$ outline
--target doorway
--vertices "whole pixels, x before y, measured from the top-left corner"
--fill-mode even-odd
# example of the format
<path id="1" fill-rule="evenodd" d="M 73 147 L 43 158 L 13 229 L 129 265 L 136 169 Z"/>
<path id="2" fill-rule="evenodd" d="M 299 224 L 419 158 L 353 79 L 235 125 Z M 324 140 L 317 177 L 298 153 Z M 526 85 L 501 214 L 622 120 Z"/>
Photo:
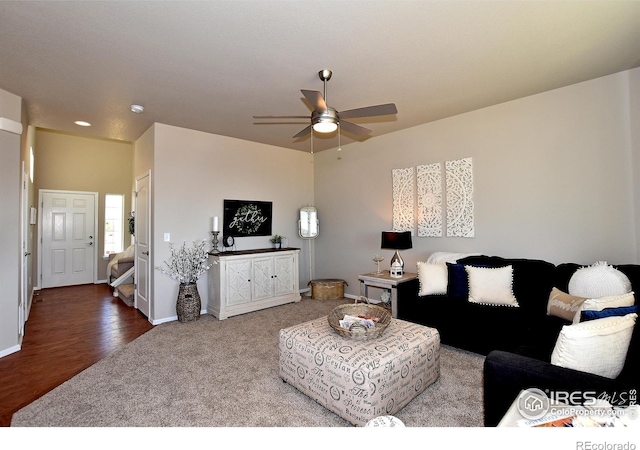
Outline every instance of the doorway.
<path id="1" fill-rule="evenodd" d="M 46 288 L 95 283 L 96 277 L 96 257 L 97 215 L 98 193 L 94 192 L 83 192 L 40 190 L 41 217 L 40 225 L 41 247 L 39 251 L 40 271 L 40 288 Z"/>
<path id="2" fill-rule="evenodd" d="M 29 289 L 29 259 L 31 254 L 28 250 L 28 237 L 30 218 L 30 212 L 27 187 L 28 185 L 28 175 L 25 169 L 25 165 L 23 160 L 22 165 L 21 214 L 21 237 L 22 257 L 20 283 L 21 284 L 18 311 L 18 332 L 20 339 L 24 334 L 24 326 L 28 317 Z"/>
<path id="3" fill-rule="evenodd" d="M 135 293 L 135 307 L 151 321 L 150 280 L 151 275 L 150 270 L 150 225 L 151 207 L 150 184 L 151 173 L 150 172 L 140 177 L 136 178 L 135 185 L 135 279 L 136 286 Z"/>

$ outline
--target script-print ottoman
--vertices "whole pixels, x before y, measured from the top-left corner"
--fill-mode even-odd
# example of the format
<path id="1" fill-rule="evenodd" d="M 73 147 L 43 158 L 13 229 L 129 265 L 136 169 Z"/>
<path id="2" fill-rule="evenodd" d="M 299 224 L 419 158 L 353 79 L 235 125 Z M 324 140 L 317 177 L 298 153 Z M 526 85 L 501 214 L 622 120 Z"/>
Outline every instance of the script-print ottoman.
<path id="1" fill-rule="evenodd" d="M 354 340 L 340 336 L 329 325 L 326 316 L 279 331 L 279 361 L 281 378 L 326 408 L 355 425 L 362 426 L 375 417 L 395 414 L 438 379 L 440 372 L 439 356 L 440 350 L 440 336 L 436 329 L 397 319 L 393 319 L 380 338 L 364 341 Z"/>

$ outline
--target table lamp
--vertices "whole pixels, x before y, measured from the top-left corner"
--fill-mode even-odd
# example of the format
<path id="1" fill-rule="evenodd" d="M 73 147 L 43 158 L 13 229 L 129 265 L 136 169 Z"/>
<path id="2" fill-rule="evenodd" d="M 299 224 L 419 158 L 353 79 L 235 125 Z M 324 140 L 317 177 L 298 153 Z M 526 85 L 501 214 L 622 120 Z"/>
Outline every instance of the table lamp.
<path id="1" fill-rule="evenodd" d="M 391 259 L 390 264 L 390 276 L 394 278 L 400 278 L 404 273 L 404 262 L 398 251 L 412 248 L 411 231 L 400 232 L 390 231 L 392 232 L 383 231 L 381 239 L 381 249 L 392 249 L 396 250 L 394 255 Z"/>

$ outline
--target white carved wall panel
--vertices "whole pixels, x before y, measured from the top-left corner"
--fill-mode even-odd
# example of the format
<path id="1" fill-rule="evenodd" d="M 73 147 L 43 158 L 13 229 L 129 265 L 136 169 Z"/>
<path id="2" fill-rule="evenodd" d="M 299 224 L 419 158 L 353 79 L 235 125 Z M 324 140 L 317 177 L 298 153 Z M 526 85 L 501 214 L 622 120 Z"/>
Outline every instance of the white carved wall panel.
<path id="1" fill-rule="evenodd" d="M 435 163 L 431 164 L 417 166 L 418 225 L 418 237 L 441 237 L 443 233 L 442 206 L 442 186 L 441 163 Z"/>
<path id="2" fill-rule="evenodd" d="M 474 237 L 474 214 L 473 191 L 473 181 L 472 158 L 466 158 L 458 160 L 449 161 L 445 162 L 446 180 L 447 227 L 447 237 Z"/>
<path id="3" fill-rule="evenodd" d="M 414 167 L 400 169 L 392 169 L 393 193 L 393 231 L 409 231 L 413 232 L 415 226 L 414 211 Z"/>

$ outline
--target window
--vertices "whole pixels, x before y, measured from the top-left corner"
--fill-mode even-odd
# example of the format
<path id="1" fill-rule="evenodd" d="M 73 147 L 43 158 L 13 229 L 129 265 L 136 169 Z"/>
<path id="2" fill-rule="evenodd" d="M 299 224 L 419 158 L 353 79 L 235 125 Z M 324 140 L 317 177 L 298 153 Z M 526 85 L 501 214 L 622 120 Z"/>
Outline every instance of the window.
<path id="1" fill-rule="evenodd" d="M 105 201 L 105 217 L 104 250 L 105 255 L 122 252 L 124 239 L 124 195 L 120 194 L 106 194 Z"/>

